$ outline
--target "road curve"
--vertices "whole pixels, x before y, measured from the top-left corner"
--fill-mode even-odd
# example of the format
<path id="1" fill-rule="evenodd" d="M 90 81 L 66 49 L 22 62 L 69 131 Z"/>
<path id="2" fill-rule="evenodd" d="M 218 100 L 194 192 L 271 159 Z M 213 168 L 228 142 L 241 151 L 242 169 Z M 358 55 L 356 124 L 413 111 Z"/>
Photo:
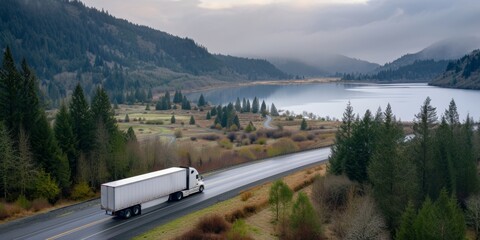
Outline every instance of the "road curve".
<path id="1" fill-rule="evenodd" d="M 266 114 L 266 119 L 263 124 L 264 128 L 269 129 L 276 129 L 276 127 L 271 126 L 271 122 L 272 120 L 271 116 L 267 115 Z"/>
<path id="2" fill-rule="evenodd" d="M 128 239 L 179 217 L 235 196 L 242 190 L 289 174 L 293 172 L 327 160 L 331 148 L 323 148 L 287 155 L 281 156 L 246 164 L 215 172 L 205 177 L 205 189 L 204 193 L 193 195 L 178 202 L 165 202 L 142 210 L 142 215 L 126 220 L 115 218 L 104 214 L 100 208 L 98 200 L 36 216 L 0 225 L 0 239 Z"/>

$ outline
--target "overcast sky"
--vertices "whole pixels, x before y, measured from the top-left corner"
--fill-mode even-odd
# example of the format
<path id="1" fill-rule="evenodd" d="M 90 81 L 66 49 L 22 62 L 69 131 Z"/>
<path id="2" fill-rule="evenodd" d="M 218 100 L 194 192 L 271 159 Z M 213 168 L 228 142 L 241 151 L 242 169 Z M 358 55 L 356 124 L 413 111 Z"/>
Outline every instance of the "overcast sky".
<path id="1" fill-rule="evenodd" d="M 480 34 L 480 0 L 475 0 L 82 0 L 86 5 L 107 11 L 114 16 L 170 33 L 178 36 L 192 38 L 198 43 L 208 48 L 210 52 L 242 56 L 266 58 L 271 57 L 287 57 L 301 59 L 306 59 L 326 53 L 336 53 L 382 64 L 393 60 L 407 53 L 416 52 L 433 43 L 448 38 L 458 36 L 468 36 Z"/>

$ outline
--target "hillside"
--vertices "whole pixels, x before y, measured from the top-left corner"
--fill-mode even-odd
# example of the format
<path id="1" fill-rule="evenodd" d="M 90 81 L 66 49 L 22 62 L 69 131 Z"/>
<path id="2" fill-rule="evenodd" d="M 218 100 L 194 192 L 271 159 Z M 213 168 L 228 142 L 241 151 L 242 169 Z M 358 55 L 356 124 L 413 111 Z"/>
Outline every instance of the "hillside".
<path id="1" fill-rule="evenodd" d="M 225 64 L 229 69 L 231 69 L 249 80 L 254 80 L 275 78 L 276 79 L 278 78 L 283 79 L 290 77 L 269 62 L 267 60 L 236 57 L 227 55 L 215 55 L 215 57 Z"/>
<path id="2" fill-rule="evenodd" d="M 326 54 L 300 60 L 280 58 L 273 58 L 269 59 L 271 63 L 284 72 L 293 76 L 306 77 L 310 77 L 329 76 L 338 75 L 338 73 L 353 73 L 362 74 L 370 72 L 379 67 L 379 65 L 375 63 L 371 63 L 366 61 L 336 54 Z"/>
<path id="3" fill-rule="evenodd" d="M 365 80 L 379 82 L 383 83 L 390 82 L 429 82 L 443 72 L 448 64 L 448 60 L 441 60 L 437 61 L 429 59 L 431 60 L 416 60 L 411 64 L 407 65 L 394 69 L 388 69 L 382 70 L 376 73 L 370 74 L 347 74 L 343 75 L 342 80 Z"/>
<path id="4" fill-rule="evenodd" d="M 313 77 L 324 76 L 328 75 L 327 73 L 315 67 L 298 60 L 288 59 L 270 59 L 270 62 L 282 71 L 291 75 L 299 78 L 304 77 Z"/>
<path id="5" fill-rule="evenodd" d="M 418 52 L 411 54 L 407 54 L 397 59 L 390 63 L 386 63 L 385 65 L 378 68 L 373 72 L 376 73 L 387 70 L 395 70 L 401 67 L 413 64 L 415 61 L 422 60 L 429 60 L 431 59 L 436 61 L 447 60 L 452 60 L 457 59 L 474 50 L 475 49 L 480 47 L 480 39 L 477 37 L 459 37 L 457 38 L 446 39 L 433 44 L 429 46 Z"/>
<path id="6" fill-rule="evenodd" d="M 265 62 L 238 58 L 233 61 L 229 57 L 219 58 L 209 53 L 206 48 L 197 44 L 192 39 L 176 37 L 170 34 L 113 17 L 106 12 L 87 7 L 79 1 L 53 0 L 2 0 L 2 8 L 0 8 L 0 48 L 10 47 L 17 61 L 26 58 L 42 82 L 42 88 L 51 99 L 63 98 L 79 80 L 88 92 L 96 85 L 108 83 L 109 92 L 121 92 L 124 96 L 117 99 L 120 103 L 132 89 L 151 87 L 174 88 L 196 87 L 230 81 L 247 81 L 249 76 L 256 76 L 256 79 L 277 79 L 287 77 L 282 72 Z M 253 67 L 254 72 L 249 72 L 249 68 L 235 65 L 238 61 Z"/>
<path id="7" fill-rule="evenodd" d="M 430 82 L 430 85 L 453 88 L 474 89 L 480 89 L 480 50 L 476 50 L 468 55 L 466 55 L 460 59 L 449 63 L 444 73 L 437 78 Z"/>

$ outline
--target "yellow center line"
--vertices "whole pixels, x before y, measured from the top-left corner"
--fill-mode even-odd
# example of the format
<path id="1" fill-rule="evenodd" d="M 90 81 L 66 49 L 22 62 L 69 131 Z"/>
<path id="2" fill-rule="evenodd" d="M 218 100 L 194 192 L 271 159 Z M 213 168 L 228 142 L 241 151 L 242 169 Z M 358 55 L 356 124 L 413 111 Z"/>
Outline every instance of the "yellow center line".
<path id="1" fill-rule="evenodd" d="M 48 240 L 52 240 L 60 238 L 70 234 L 76 232 L 94 225 L 99 223 L 104 222 L 111 219 L 112 218 L 108 217 L 106 218 L 92 222 L 88 224 L 72 229 L 54 236 L 47 239 Z"/>

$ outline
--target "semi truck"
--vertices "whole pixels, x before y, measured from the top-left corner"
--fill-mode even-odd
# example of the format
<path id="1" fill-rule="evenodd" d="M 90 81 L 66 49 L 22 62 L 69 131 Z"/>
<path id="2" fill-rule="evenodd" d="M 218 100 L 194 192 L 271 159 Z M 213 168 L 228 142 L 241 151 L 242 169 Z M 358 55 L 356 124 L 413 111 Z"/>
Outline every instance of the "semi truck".
<path id="1" fill-rule="evenodd" d="M 185 197 L 195 193 L 200 193 L 204 191 L 204 186 L 203 177 L 199 175 L 198 171 L 194 168 L 190 167 L 174 167 L 157 171 L 115 181 L 101 184 L 101 209 L 105 210 L 106 214 L 114 216 L 122 217 L 127 219 L 133 216 L 141 214 L 143 204 L 156 199 L 169 196 L 169 201 L 178 201 Z"/>

